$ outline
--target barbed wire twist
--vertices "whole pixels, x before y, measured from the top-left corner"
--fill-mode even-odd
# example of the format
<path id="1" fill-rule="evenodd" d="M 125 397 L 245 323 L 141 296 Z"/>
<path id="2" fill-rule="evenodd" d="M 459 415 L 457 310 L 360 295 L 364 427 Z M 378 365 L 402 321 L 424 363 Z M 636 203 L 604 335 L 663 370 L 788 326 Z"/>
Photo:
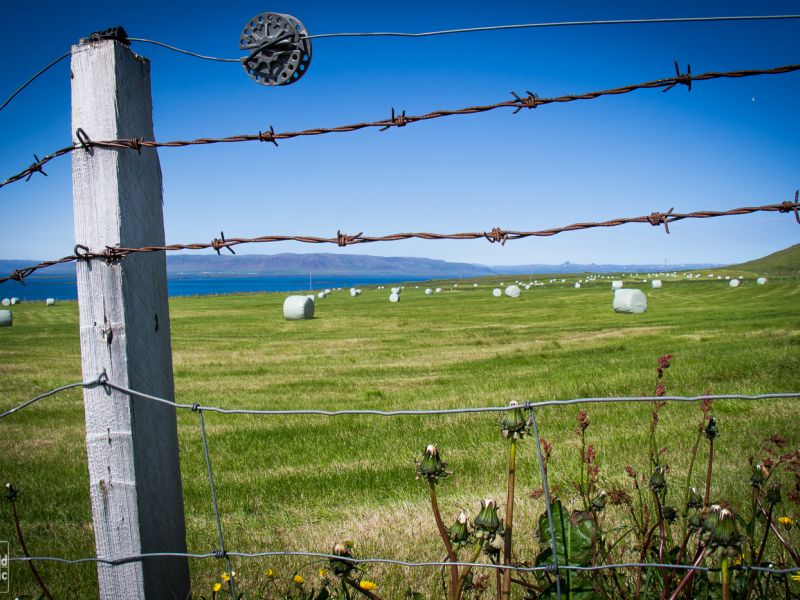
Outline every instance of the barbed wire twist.
<path id="1" fill-rule="evenodd" d="M 332 127 L 305 129 L 301 131 L 276 133 L 271 125 L 268 132 L 211 138 L 205 137 L 192 140 L 181 140 L 162 142 L 135 137 L 126 139 L 104 140 L 91 140 L 85 132 L 79 137 L 76 131 L 78 142 L 60 149 L 41 158 L 35 155 L 35 162 L 25 169 L 0 183 L 0 188 L 23 179 L 29 180 L 36 172 L 46 175 L 43 169 L 44 165 L 56 158 L 80 149 L 98 148 L 107 149 L 131 149 L 141 153 L 141 148 L 181 147 L 201 145 L 255 141 L 270 142 L 277 146 L 277 140 L 306 136 L 351 132 L 367 128 L 379 128 L 380 132 L 395 127 L 403 127 L 412 123 L 450 116 L 482 113 L 504 108 L 514 108 L 514 115 L 523 108 L 534 108 L 548 104 L 573 102 L 580 100 L 591 100 L 606 96 L 626 94 L 637 90 L 659 88 L 668 91 L 678 84 L 685 85 L 690 90 L 693 82 L 727 78 L 739 78 L 763 75 L 784 74 L 800 70 L 800 63 L 762 69 L 743 69 L 723 72 L 713 71 L 692 75 L 690 65 L 685 73 L 681 73 L 676 61 L 675 66 L 676 76 L 664 78 L 603 90 L 545 98 L 528 91 L 525 98 L 512 92 L 513 99 L 490 104 L 445 110 L 439 110 L 419 115 L 406 115 L 405 111 L 397 113 L 392 109 L 390 118 L 376 121 L 368 121 Z"/>
<path id="2" fill-rule="evenodd" d="M 104 250 L 93 251 L 83 245 L 76 245 L 72 255 L 15 270 L 10 274 L 0 278 L 0 284 L 13 279 L 24 284 L 24 279 L 38 270 L 78 260 L 102 260 L 109 264 L 115 263 L 134 253 L 147 253 L 163 251 L 197 250 L 212 249 L 220 255 L 223 248 L 235 255 L 234 246 L 253 243 L 272 243 L 292 241 L 313 244 L 335 244 L 340 247 L 357 244 L 397 241 L 412 239 L 437 240 L 468 240 L 483 239 L 503 245 L 508 241 L 534 237 L 548 237 L 562 233 L 600 227 L 605 228 L 635 223 L 647 223 L 653 226 L 663 225 L 666 233 L 670 233 L 668 224 L 687 219 L 705 219 L 766 212 L 793 213 L 796 220 L 800 225 L 800 202 L 796 192 L 794 202 L 788 201 L 766 205 L 734 208 L 726 211 L 698 211 L 687 213 L 675 213 L 673 207 L 665 212 L 653 212 L 648 215 L 626 218 L 619 218 L 598 222 L 581 222 L 554 228 L 532 231 L 510 230 L 494 227 L 490 231 L 450 233 L 416 232 L 394 233 L 381 236 L 368 236 L 361 232 L 351 236 L 338 230 L 335 237 L 323 237 L 303 235 L 267 235 L 251 238 L 226 238 L 223 231 L 219 237 L 207 242 L 136 247 L 116 247 L 106 246 Z"/>

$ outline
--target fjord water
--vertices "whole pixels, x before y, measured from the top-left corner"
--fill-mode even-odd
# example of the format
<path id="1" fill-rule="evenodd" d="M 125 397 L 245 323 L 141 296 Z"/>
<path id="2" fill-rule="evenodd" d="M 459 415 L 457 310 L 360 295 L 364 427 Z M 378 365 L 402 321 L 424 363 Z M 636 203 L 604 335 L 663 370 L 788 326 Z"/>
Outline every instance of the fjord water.
<path id="1" fill-rule="evenodd" d="M 309 277 L 305 276 L 291 276 L 249 277 L 245 276 L 215 277 L 168 277 L 168 296 L 198 296 L 255 292 L 286 292 L 293 291 L 304 292 L 309 290 Z M 74 276 L 61 277 L 28 277 L 24 286 L 13 280 L 0 285 L 0 297 L 17 297 L 24 301 L 43 300 L 47 298 L 54 298 L 58 300 L 77 300 L 77 286 Z M 351 276 L 327 276 L 313 277 L 312 284 L 314 290 L 328 288 L 376 285 L 394 283 L 400 281 L 420 281 L 424 278 L 407 277 L 389 277 L 353 275 Z"/>

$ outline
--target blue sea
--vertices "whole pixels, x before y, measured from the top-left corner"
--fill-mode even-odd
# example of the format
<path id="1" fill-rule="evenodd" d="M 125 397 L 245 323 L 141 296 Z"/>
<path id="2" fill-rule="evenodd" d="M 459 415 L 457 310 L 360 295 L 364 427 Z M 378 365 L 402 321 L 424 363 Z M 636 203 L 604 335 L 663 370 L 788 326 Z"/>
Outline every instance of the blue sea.
<path id="1" fill-rule="evenodd" d="M 168 277 L 168 296 L 189 296 L 231 294 L 237 293 L 309 291 L 309 277 L 305 276 L 267 276 L 263 277 L 249 276 L 206 277 Z M 43 300 L 47 298 L 54 298 L 58 300 L 77 300 L 77 287 L 75 278 L 70 276 L 56 277 L 42 277 L 27 277 L 24 286 L 15 281 L 9 281 L 0 285 L 0 297 L 5 298 L 17 297 L 24 301 Z M 375 277 L 353 275 L 355 276 L 322 276 L 312 278 L 313 291 L 328 288 L 379 285 L 397 283 L 404 281 L 421 281 L 425 278 L 405 277 Z"/>

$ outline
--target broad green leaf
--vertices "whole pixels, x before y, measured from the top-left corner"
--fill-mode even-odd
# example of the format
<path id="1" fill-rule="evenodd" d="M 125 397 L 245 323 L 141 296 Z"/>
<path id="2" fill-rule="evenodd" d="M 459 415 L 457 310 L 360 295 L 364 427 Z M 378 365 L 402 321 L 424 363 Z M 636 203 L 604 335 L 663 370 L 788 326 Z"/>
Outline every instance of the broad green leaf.
<path id="1" fill-rule="evenodd" d="M 555 500 L 551 507 L 554 528 L 557 557 L 559 565 L 571 565 L 586 566 L 590 565 L 593 555 L 594 544 L 597 534 L 595 525 L 588 513 L 574 510 L 570 516 L 559 500 Z M 539 519 L 538 539 L 542 550 L 537 557 L 536 562 L 537 566 L 552 564 L 553 560 L 552 541 L 547 514 L 545 511 Z"/>

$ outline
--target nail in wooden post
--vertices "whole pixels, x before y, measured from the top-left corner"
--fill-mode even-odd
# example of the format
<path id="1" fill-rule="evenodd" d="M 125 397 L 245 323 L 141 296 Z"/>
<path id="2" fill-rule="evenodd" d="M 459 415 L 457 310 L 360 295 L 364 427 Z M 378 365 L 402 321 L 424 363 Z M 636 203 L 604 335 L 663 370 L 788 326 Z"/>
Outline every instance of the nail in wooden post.
<path id="1" fill-rule="evenodd" d="M 97 387 L 84 392 L 90 489 L 97 557 L 109 559 L 154 552 L 186 552 L 185 529 L 175 408 Z M 112 264 L 97 260 L 77 262 L 77 273 L 83 379 L 95 379 L 104 369 L 111 382 L 153 395 L 174 399 L 165 254 L 134 254 Z M 137 151 L 93 148 L 73 152 L 73 193 L 76 242 L 100 253 L 108 246 L 164 245 L 161 173 L 156 149 L 147 148 Z M 153 139 L 149 62 L 114 40 L 82 43 L 72 47 L 72 138 L 80 127 L 91 140 L 141 137 Z M 188 561 L 184 558 L 156 558 L 115 566 L 97 563 L 101 599 L 186 599 L 189 594 Z"/>

